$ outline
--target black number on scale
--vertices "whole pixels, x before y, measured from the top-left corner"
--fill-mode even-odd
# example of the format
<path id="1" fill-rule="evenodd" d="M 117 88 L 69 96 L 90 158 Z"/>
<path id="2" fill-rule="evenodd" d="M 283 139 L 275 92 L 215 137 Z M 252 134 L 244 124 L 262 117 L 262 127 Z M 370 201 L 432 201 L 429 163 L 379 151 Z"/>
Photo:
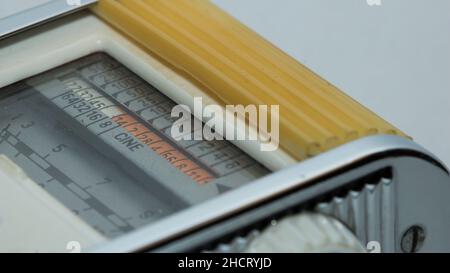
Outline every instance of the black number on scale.
<path id="1" fill-rule="evenodd" d="M 161 209 L 149 209 L 139 214 L 139 218 L 144 220 L 149 219 L 150 219 L 163 213 Z"/>
<path id="2" fill-rule="evenodd" d="M 74 104 L 74 106 L 73 107 L 78 110 L 78 112 L 82 113 L 83 112 L 89 110 L 91 108 L 86 102 L 82 101 L 82 102 Z"/>
<path id="3" fill-rule="evenodd" d="M 87 118 L 88 117 L 90 121 L 94 121 L 102 118 L 103 116 L 102 114 L 96 111 L 92 111 L 91 113 L 87 114 Z"/>
<path id="4" fill-rule="evenodd" d="M 21 126 L 21 128 L 26 129 L 31 127 L 35 125 L 35 122 L 33 121 L 28 121 L 30 122 L 23 123 L 19 126 Z"/>
<path id="5" fill-rule="evenodd" d="M 234 161 L 229 163 L 228 163 L 224 166 L 228 169 L 232 169 L 240 166 L 241 165 L 240 162 L 236 161 Z"/>
<path id="6" fill-rule="evenodd" d="M 214 158 L 215 160 L 219 160 L 223 159 L 227 157 L 229 157 L 229 155 L 225 152 L 218 152 L 220 153 L 216 153 L 214 154 Z"/>
<path id="7" fill-rule="evenodd" d="M 211 149 L 215 147 L 216 145 L 216 143 L 212 141 L 206 141 L 204 142 L 200 145 L 199 145 L 198 149 L 203 152 L 203 151 L 207 150 L 206 151 Z"/>
<path id="8" fill-rule="evenodd" d="M 111 183 L 114 181 L 112 179 L 108 177 L 104 177 L 102 181 L 96 183 L 97 187 L 98 186 Z"/>
<path id="9" fill-rule="evenodd" d="M 63 144 L 60 144 L 58 145 L 53 148 L 52 149 L 53 152 L 57 153 L 62 152 L 66 147 L 67 149 L 67 145 Z"/>
<path id="10" fill-rule="evenodd" d="M 94 95 L 86 90 L 82 90 L 78 92 L 77 93 L 77 94 L 80 98 L 84 100 L 88 100 L 94 97 Z"/>
<path id="11" fill-rule="evenodd" d="M 99 109 L 105 107 L 106 105 L 103 101 L 99 100 L 93 100 L 89 102 L 91 103 L 90 104 L 96 108 Z"/>
<path id="12" fill-rule="evenodd" d="M 105 121 L 107 122 L 103 122 L 99 124 L 100 129 L 101 128 L 105 128 L 111 125 L 112 125 L 112 121 Z"/>
<path id="13" fill-rule="evenodd" d="M 81 100 L 80 98 L 76 97 L 75 93 L 71 92 L 69 93 L 68 93 L 62 96 L 62 99 L 67 101 L 69 105 L 70 104 L 77 102 Z"/>
<path id="14" fill-rule="evenodd" d="M 82 89 L 86 88 L 80 85 L 75 81 L 71 81 L 66 83 L 66 86 L 74 92 L 76 92 L 80 90 L 84 90 Z M 69 96 L 70 98 L 70 95 Z"/>

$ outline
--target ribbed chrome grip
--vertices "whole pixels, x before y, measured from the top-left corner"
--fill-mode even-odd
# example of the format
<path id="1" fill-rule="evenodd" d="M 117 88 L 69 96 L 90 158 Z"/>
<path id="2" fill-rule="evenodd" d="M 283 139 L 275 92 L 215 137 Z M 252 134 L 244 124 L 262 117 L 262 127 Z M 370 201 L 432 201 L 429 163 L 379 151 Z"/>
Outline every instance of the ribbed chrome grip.
<path id="1" fill-rule="evenodd" d="M 360 190 L 350 190 L 346 195 L 334 198 L 328 202 L 321 202 L 316 206 L 316 210 L 321 213 L 332 216 L 340 220 L 348 226 L 364 244 L 374 241 L 379 243 L 384 252 L 395 252 L 395 210 L 395 185 L 391 179 L 381 178 L 378 183 L 365 184 Z"/>

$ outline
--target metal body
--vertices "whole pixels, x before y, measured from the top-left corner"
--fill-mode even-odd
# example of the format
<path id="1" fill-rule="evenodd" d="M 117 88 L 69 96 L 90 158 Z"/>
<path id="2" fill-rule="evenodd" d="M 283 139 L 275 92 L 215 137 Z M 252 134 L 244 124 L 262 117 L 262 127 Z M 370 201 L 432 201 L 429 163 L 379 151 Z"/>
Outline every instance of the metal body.
<path id="1" fill-rule="evenodd" d="M 394 187 L 392 207 L 383 207 L 393 216 L 393 224 L 384 230 L 382 236 L 390 236 L 394 241 L 385 245 L 385 251 L 381 242 L 382 251 L 401 252 L 401 240 L 405 231 L 414 226 L 421 226 L 426 232 L 426 238 L 418 251 L 428 252 L 435 251 L 449 251 L 450 237 L 446 234 L 450 224 L 447 196 L 450 191 L 450 180 L 448 171 L 435 157 L 413 142 L 394 136 L 373 136 L 352 142 L 286 169 L 274 173 L 259 180 L 199 205 L 191 208 L 98 247 L 94 251 L 197 251 L 213 249 L 220 243 L 227 243 L 236 236 L 244 236 L 253 230 L 264 227 L 274 220 L 287 214 L 307 210 L 313 210 L 318 203 L 346 193 L 351 190 L 360 188 L 365 184 L 375 184 L 384 179 L 392 180 Z M 383 238 L 359 238 L 369 243 Z M 371 211 L 362 211 L 363 216 L 369 218 Z"/>
<path id="2" fill-rule="evenodd" d="M 72 12 L 74 12 L 96 2 L 96 0 L 68 0 L 64 1 L 58 0 L 46 0 L 42 1 L 37 1 L 33 3 L 31 2 L 20 5 L 7 3 L 15 7 L 15 8 L 3 18 L 0 17 L 0 39 L 5 38 L 18 32 L 23 31 L 29 28 L 49 21 Z"/>

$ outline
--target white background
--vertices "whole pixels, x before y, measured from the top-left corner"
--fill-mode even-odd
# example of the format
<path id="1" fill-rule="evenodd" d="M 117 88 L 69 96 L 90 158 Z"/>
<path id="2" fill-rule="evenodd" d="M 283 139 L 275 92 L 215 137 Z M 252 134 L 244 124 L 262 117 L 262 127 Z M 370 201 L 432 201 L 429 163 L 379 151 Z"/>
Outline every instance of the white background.
<path id="1" fill-rule="evenodd" d="M 365 0 L 213 0 L 217 4 L 270 41 L 363 104 L 410 135 L 418 142 L 441 158 L 450 167 L 450 0 L 381 0 L 381 6 L 369 6 Z"/>

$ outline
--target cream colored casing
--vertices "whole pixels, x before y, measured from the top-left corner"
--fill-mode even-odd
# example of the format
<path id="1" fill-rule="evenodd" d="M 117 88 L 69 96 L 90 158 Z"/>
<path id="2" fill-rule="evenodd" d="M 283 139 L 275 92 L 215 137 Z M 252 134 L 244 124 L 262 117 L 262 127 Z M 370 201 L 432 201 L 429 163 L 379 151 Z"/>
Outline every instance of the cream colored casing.
<path id="1" fill-rule="evenodd" d="M 203 97 L 203 105 L 216 104 L 213 100 L 191 83 L 154 58 L 147 54 L 96 17 L 88 12 L 78 12 L 78 13 L 14 36 L 0 42 L 0 88 L 95 52 L 102 51 L 109 54 L 176 102 L 193 108 L 194 97 Z M 67 236 L 77 238 L 83 242 L 82 248 L 88 247 L 105 239 L 79 219 L 43 190 L 33 185 L 30 179 L 18 179 L 24 175 L 17 175 L 17 166 L 7 159 L 2 159 L 2 171 L 0 175 L 5 179 L 0 185 L 0 192 L 5 193 L 14 191 L 21 195 L 34 192 L 33 198 L 26 202 L 21 199 L 0 198 L 0 208 L 8 208 L 0 213 L 0 220 L 6 215 L 6 220 L 0 221 L 0 229 L 12 231 L 5 233 L 0 233 L 1 251 L 63 251 L 70 250 L 69 240 Z M 273 152 L 261 152 L 259 141 L 230 141 L 271 170 L 279 170 L 295 162 L 289 155 L 279 149 Z M 53 207 L 48 211 L 43 211 L 44 218 L 37 214 L 37 208 L 44 208 Z M 50 233 L 43 232 L 47 226 L 60 227 L 59 229 L 51 229 Z M 21 186 L 14 186 L 14 181 L 20 181 Z M 62 218 L 53 216 L 67 214 Z M 49 213 L 53 209 L 58 213 Z M 36 218 L 42 219 L 36 223 Z M 18 229 L 17 225 L 24 229 Z"/>

